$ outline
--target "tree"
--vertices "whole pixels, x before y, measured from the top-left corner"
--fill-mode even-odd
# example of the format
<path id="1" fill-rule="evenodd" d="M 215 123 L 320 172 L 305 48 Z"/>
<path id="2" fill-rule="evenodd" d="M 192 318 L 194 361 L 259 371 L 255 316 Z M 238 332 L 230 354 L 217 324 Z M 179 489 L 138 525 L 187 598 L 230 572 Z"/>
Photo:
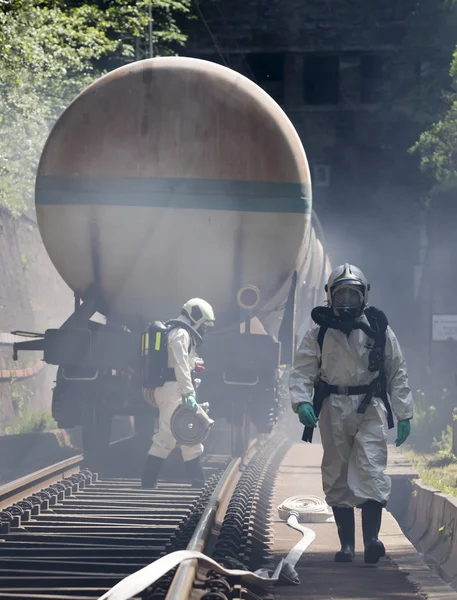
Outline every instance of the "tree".
<path id="1" fill-rule="evenodd" d="M 147 1 L 123 0 L 80 1 L 76 0 L 0 0 L 0 203 L 16 216 L 32 207 L 34 179 L 39 156 L 51 125 L 76 94 L 109 67 L 133 60 L 135 39 L 143 35 L 148 22 Z M 191 0 L 154 0 L 153 9 L 155 54 L 171 54 L 176 46 L 184 44 L 186 37 L 179 29 L 177 20 L 180 16 L 189 14 Z"/>
<path id="2" fill-rule="evenodd" d="M 420 135 L 419 139 L 412 148 L 410 152 L 417 153 L 420 157 L 420 167 L 426 178 L 431 196 L 441 191 L 457 188 L 457 52 L 455 52 L 450 71 L 452 81 L 451 90 L 444 94 L 447 106 L 439 120 L 434 123 L 424 132 Z"/>
<path id="3" fill-rule="evenodd" d="M 436 118 L 437 111 L 443 108 L 443 90 L 449 89 L 449 66 L 457 41 L 457 0 L 413 0 L 410 12 L 405 24 L 406 28 L 405 37 L 397 56 L 399 77 L 396 82 L 396 109 L 401 110 L 422 129 L 429 126 Z"/>
<path id="4" fill-rule="evenodd" d="M 419 158 L 421 171 L 425 174 L 423 180 L 428 199 L 438 191 L 457 186 L 457 160 L 456 156 L 457 136 L 457 4 L 456 0 L 418 0 L 408 23 L 408 33 L 405 44 L 404 56 L 415 59 L 417 66 L 417 81 L 415 86 L 408 86 L 408 80 L 400 91 L 404 101 L 403 110 L 415 122 L 417 129 L 416 143 L 410 148 L 410 152 Z"/>

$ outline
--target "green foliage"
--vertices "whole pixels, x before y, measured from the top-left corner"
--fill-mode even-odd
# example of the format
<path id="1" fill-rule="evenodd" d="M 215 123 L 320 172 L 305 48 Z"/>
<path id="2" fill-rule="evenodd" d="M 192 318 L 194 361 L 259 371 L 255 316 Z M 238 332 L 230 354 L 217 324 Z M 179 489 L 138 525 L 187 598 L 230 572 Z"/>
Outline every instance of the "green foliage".
<path id="1" fill-rule="evenodd" d="M 426 451 L 430 450 L 433 439 L 433 432 L 438 432 L 438 428 L 436 424 L 438 416 L 434 405 L 427 406 L 424 402 L 420 402 L 423 398 L 419 397 L 415 402 L 414 411 L 414 418 L 412 422 L 411 434 L 407 444 L 419 450 Z"/>
<path id="2" fill-rule="evenodd" d="M 11 397 L 12 401 L 13 409 L 16 415 L 17 415 L 23 412 L 33 398 L 33 393 L 26 383 L 20 381 L 15 378 L 11 379 Z"/>
<path id="3" fill-rule="evenodd" d="M 437 450 L 442 456 L 452 449 L 452 438 L 449 432 L 453 429 L 450 425 L 453 417 L 452 411 L 454 402 L 453 398 L 445 387 L 441 392 L 440 398 L 435 397 L 432 402 L 422 390 L 416 390 L 415 398 L 414 415 L 411 430 L 411 434 L 408 440 L 408 447 L 420 452 L 430 453 Z"/>
<path id="4" fill-rule="evenodd" d="M 435 438 L 431 446 L 437 450 L 438 457 L 428 462 L 430 467 L 437 467 L 446 466 L 450 464 L 457 463 L 457 457 L 452 452 L 453 433 L 453 429 L 451 425 L 447 425 L 446 429 L 442 431 L 439 439 Z"/>
<path id="5" fill-rule="evenodd" d="M 53 418 L 50 412 L 33 413 L 33 412 L 27 410 L 20 412 L 11 426 L 5 428 L 5 434 L 9 435 L 26 434 L 42 432 L 57 428 L 57 424 Z"/>
<path id="6" fill-rule="evenodd" d="M 446 429 L 442 431 L 439 439 L 435 438 L 433 442 L 432 447 L 436 448 L 439 455 L 445 455 L 451 453 L 452 447 L 452 437 L 453 433 L 451 425 L 447 425 Z"/>
<path id="7" fill-rule="evenodd" d="M 420 138 L 412 148 L 410 152 L 417 152 L 420 156 L 420 163 L 421 169 L 426 175 L 432 183 L 431 187 L 433 191 L 441 191 L 456 188 L 457 186 L 457 97 L 452 102 L 442 118 L 431 126 L 428 130 L 421 134 Z"/>
<path id="8" fill-rule="evenodd" d="M 410 108 L 415 115 L 416 121 L 422 126 L 423 132 L 409 151 L 419 157 L 421 170 L 425 176 L 424 180 L 432 196 L 436 193 L 457 186 L 457 55 L 457 2 L 453 0 L 441 0 L 437 2 L 423 0 L 418 3 L 421 7 L 421 26 L 414 31 L 415 43 L 411 43 L 411 49 L 421 47 L 417 52 L 421 62 L 426 68 L 419 85 L 409 94 Z"/>
<path id="9" fill-rule="evenodd" d="M 75 95 L 108 68 L 133 59 L 136 38 L 143 36 L 148 20 L 146 8 L 148 3 L 143 0 L 114 0 L 84 1 L 72 0 L 0 0 L 0 204 L 17 216 L 32 206 L 35 173 L 42 148 L 52 124 Z M 154 0 L 153 9 L 155 54 L 171 54 L 175 45 L 182 45 L 186 38 L 179 29 L 176 19 L 189 13 L 191 0 Z"/>
<path id="10" fill-rule="evenodd" d="M 5 428 L 5 434 L 10 435 L 26 433 L 35 433 L 57 428 L 57 424 L 52 417 L 51 413 L 46 411 L 45 412 L 35 413 L 28 409 L 33 399 L 33 392 L 27 383 L 14 379 L 11 382 L 11 395 L 15 418 L 13 423 L 9 427 Z"/>
<path id="11" fill-rule="evenodd" d="M 416 467 L 422 480 L 429 486 L 444 493 L 457 496 L 457 460 L 449 459 L 447 460 L 439 456 L 431 454 L 422 454 L 410 449 L 402 451 L 405 455 Z"/>

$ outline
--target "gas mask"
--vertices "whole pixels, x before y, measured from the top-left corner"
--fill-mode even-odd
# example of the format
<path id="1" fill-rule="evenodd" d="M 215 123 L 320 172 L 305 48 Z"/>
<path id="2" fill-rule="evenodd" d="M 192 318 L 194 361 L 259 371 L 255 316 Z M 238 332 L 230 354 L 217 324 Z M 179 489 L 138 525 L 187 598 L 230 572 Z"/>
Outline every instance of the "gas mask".
<path id="1" fill-rule="evenodd" d="M 362 315 L 364 305 L 364 291 L 362 286 L 348 285 L 343 284 L 336 287 L 332 293 L 332 308 L 336 316 L 343 321 L 350 321 Z"/>
<path id="2" fill-rule="evenodd" d="M 207 322 L 203 322 L 197 329 L 197 331 L 202 338 L 206 332 L 208 328 L 208 326 Z"/>

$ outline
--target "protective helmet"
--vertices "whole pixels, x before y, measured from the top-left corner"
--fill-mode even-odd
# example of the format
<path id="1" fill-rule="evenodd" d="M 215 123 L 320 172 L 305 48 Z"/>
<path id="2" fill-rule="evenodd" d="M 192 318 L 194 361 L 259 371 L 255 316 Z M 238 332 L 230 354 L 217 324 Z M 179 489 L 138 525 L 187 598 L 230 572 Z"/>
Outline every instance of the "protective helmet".
<path id="1" fill-rule="evenodd" d="M 211 326 L 214 325 L 215 318 L 213 310 L 209 303 L 199 298 L 193 298 L 184 304 L 181 311 L 183 315 L 189 318 L 193 327 L 198 330 L 203 325 Z"/>
<path id="2" fill-rule="evenodd" d="M 347 315 L 353 317 L 357 317 L 361 315 L 368 302 L 368 294 L 370 287 L 365 276 L 361 270 L 355 266 L 347 263 L 336 268 L 330 275 L 325 289 L 329 305 L 337 316 Z"/>

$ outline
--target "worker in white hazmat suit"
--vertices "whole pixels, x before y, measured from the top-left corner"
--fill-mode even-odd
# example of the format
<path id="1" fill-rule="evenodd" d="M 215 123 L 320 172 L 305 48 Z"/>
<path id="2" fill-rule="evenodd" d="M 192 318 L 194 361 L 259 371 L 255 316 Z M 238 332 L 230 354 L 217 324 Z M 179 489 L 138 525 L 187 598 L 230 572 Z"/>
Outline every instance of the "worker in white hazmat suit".
<path id="1" fill-rule="evenodd" d="M 192 327 L 201 337 L 207 326 L 213 326 L 215 319 L 213 309 L 207 302 L 201 299 L 196 298 L 189 301 L 183 306 L 181 315 L 178 320 L 183 322 L 187 327 L 174 327 L 168 334 L 168 367 L 174 370 L 174 381 L 168 381 L 154 390 L 154 396 L 159 412 L 158 430 L 154 435 L 142 476 L 142 487 L 152 489 L 156 487 L 158 476 L 164 461 L 176 446 L 176 441 L 172 433 L 170 424 L 171 418 L 176 409 L 184 403 L 187 409 L 197 412 L 198 408 L 194 386 L 192 379 L 192 372 L 198 360 L 196 349 L 196 344 L 192 335 Z M 204 449 L 201 443 L 193 445 L 182 445 L 181 450 L 188 476 L 193 486 L 200 487 L 204 485 L 205 478 L 200 458 Z"/>
<path id="2" fill-rule="evenodd" d="M 392 409 L 398 421 L 397 446 L 401 445 L 410 434 L 410 420 L 413 415 L 413 400 L 408 382 L 406 366 L 399 344 L 383 313 L 373 307 L 367 308 L 369 286 L 363 273 L 356 267 L 346 264 L 332 271 L 326 287 L 328 307 L 317 307 L 311 312 L 315 323 L 305 336 L 296 354 L 289 381 L 293 409 L 305 426 L 304 441 L 311 441 L 313 428 L 319 423 L 324 453 L 322 463 L 322 480 L 327 502 L 333 509 L 342 549 L 334 555 L 337 562 L 350 562 L 354 559 L 355 534 L 354 507 L 362 508 L 362 524 L 366 563 L 375 564 L 386 552 L 378 537 L 383 509 L 389 497 L 391 486 L 390 478 L 385 474 L 387 463 L 387 432 L 393 425 Z"/>

